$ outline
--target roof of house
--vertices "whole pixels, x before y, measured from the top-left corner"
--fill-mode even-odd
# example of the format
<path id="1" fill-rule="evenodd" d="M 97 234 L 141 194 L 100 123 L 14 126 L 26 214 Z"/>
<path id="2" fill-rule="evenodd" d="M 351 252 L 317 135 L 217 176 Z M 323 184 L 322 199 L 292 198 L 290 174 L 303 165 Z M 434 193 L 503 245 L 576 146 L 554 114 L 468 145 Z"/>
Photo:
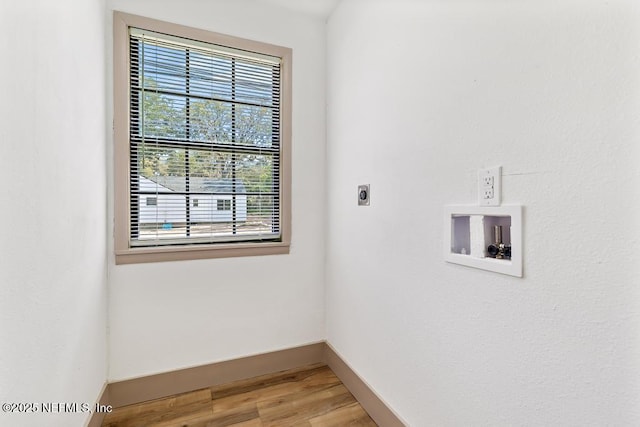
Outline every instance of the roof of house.
<path id="1" fill-rule="evenodd" d="M 245 193 L 246 189 L 242 181 L 238 179 L 235 180 L 235 192 L 234 189 L 234 180 L 230 179 L 195 177 L 189 177 L 189 188 L 190 192 L 201 193 Z M 186 192 L 186 181 L 185 177 L 171 176 L 156 176 L 150 177 L 142 176 L 145 178 L 157 184 L 177 192 Z"/>

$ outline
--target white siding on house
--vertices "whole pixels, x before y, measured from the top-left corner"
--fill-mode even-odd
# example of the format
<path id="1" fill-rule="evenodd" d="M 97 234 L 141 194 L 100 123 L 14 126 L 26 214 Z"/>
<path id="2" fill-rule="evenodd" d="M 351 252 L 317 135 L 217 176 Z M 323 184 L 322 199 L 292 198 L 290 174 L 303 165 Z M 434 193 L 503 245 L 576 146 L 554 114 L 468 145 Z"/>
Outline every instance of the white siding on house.
<path id="1" fill-rule="evenodd" d="M 185 195 L 176 195 L 158 194 L 156 195 L 141 195 L 139 202 L 140 224 L 161 224 L 182 223 L 186 222 Z M 139 185 L 141 191 L 160 192 L 171 192 L 171 190 L 156 183 L 140 175 Z M 149 205 L 149 199 L 156 197 L 156 205 Z"/>
<path id="2" fill-rule="evenodd" d="M 224 222 L 229 222 L 233 220 L 232 200 L 232 196 L 208 195 L 195 195 L 191 197 L 191 208 L 190 213 L 192 222 L 199 223 Z M 236 221 L 243 222 L 247 220 L 247 196 L 240 195 L 236 197 Z M 219 201 L 223 202 L 226 201 L 225 207 L 229 209 L 219 209 L 220 205 Z M 197 206 L 193 203 L 197 199 Z"/>
<path id="3" fill-rule="evenodd" d="M 155 194 L 153 195 L 141 195 L 139 202 L 139 216 L 141 224 L 178 224 L 186 222 L 186 196 L 178 194 Z M 192 223 L 202 223 L 229 222 L 233 221 L 232 196 L 228 195 L 212 195 L 192 195 L 190 199 L 190 219 Z M 141 175 L 139 179 L 140 191 L 162 193 L 172 192 L 172 190 Z M 247 196 L 239 194 L 236 198 L 236 221 L 247 221 Z M 229 209 L 218 209 L 219 205 L 218 201 L 229 201 L 224 205 Z M 150 199 L 155 199 L 156 205 L 150 204 Z"/>

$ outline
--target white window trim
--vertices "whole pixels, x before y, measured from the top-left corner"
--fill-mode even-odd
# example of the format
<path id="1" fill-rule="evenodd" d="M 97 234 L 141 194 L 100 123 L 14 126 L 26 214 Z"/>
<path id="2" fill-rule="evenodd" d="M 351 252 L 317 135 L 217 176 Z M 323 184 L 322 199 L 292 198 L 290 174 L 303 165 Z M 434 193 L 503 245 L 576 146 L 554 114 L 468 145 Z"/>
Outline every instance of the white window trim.
<path id="1" fill-rule="evenodd" d="M 290 249 L 291 233 L 291 73 L 292 49 L 254 41 L 129 14 L 114 10 L 113 22 L 114 84 L 114 199 L 115 219 L 114 224 L 115 262 L 121 264 L 248 256 L 288 254 Z M 244 242 L 185 246 L 141 247 L 131 247 L 129 239 L 129 220 L 130 216 L 129 193 L 129 87 L 128 83 L 129 71 L 128 33 L 130 27 L 134 27 L 176 36 L 282 58 L 281 73 L 281 120 L 280 187 L 281 191 L 280 204 L 280 217 L 281 241 L 273 242 Z"/>

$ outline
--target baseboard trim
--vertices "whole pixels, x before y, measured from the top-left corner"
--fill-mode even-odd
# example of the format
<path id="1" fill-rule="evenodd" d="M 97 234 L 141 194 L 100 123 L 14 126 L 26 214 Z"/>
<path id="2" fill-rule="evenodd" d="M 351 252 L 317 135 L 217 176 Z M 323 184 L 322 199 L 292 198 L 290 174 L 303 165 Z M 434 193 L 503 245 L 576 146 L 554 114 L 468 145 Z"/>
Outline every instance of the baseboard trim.
<path id="1" fill-rule="evenodd" d="M 109 395 L 112 407 L 120 407 L 190 391 L 280 371 L 318 362 L 322 358 L 325 342 L 320 342 L 303 346 L 205 365 L 116 382 L 109 384 Z"/>
<path id="2" fill-rule="evenodd" d="M 105 416 L 106 416 L 106 412 L 98 412 L 94 411 L 88 421 L 85 427 L 101 427 Z M 109 384 L 105 383 L 103 387 L 99 398 L 96 403 L 104 407 L 110 404 L 109 391 Z"/>
<path id="3" fill-rule="evenodd" d="M 379 426 L 388 427 L 403 427 L 407 425 L 382 399 L 343 359 L 330 344 L 325 343 L 325 348 L 324 361 L 354 396 L 370 416 Z"/>
<path id="4" fill-rule="evenodd" d="M 317 363 L 323 363 L 329 366 L 379 426 L 386 427 L 393 427 L 406 425 L 372 389 L 364 380 L 360 378 L 329 344 L 322 342 L 226 361 L 126 380 L 109 383 L 103 392 L 99 401 L 103 405 L 110 405 L 116 408 L 217 385 Z M 100 427 L 105 414 L 94 413 L 86 427 Z"/>

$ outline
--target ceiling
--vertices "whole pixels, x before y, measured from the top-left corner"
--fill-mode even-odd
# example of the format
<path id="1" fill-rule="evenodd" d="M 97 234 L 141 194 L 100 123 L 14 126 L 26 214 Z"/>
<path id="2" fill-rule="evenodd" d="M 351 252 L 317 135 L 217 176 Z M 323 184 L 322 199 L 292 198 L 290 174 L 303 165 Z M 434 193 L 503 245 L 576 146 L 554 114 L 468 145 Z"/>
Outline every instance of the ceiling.
<path id="1" fill-rule="evenodd" d="M 334 9 L 340 0 L 263 0 L 263 1 L 292 10 L 309 14 L 324 18 L 328 17 Z"/>

